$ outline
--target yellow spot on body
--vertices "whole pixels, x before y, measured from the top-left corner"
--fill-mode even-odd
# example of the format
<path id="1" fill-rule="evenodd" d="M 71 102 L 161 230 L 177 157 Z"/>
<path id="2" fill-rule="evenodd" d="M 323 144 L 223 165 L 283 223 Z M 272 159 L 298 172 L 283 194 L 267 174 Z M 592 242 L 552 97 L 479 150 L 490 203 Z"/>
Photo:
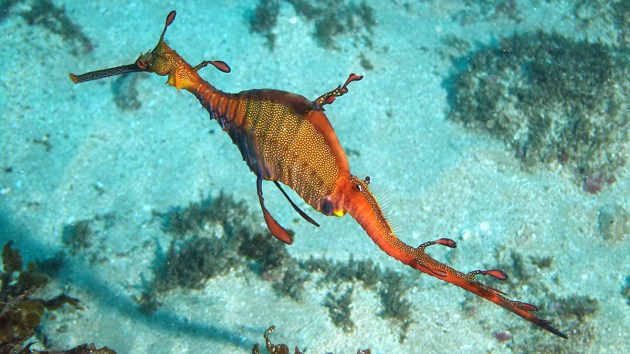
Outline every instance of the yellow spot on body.
<path id="1" fill-rule="evenodd" d="M 334 209 L 333 214 L 336 216 L 340 217 L 345 215 L 346 213 L 346 211 L 342 209 L 337 209 L 339 210 L 335 210 Z"/>

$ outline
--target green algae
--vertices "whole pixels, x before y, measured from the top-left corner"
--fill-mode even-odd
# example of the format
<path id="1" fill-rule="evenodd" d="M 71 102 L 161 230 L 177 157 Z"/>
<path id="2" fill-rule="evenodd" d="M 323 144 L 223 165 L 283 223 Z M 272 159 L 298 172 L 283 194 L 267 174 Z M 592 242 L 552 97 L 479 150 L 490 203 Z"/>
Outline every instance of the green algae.
<path id="1" fill-rule="evenodd" d="M 506 142 L 527 168 L 560 164 L 569 170 L 586 191 L 597 194 L 605 185 L 614 183 L 619 169 L 625 165 L 628 157 L 630 84 L 628 80 L 628 60 L 626 51 L 600 43 L 571 40 L 560 35 L 539 32 L 502 38 L 497 47 L 482 49 L 470 55 L 465 69 L 452 77 L 452 89 L 449 96 L 451 107 L 449 118 L 472 129 L 488 133 Z"/>

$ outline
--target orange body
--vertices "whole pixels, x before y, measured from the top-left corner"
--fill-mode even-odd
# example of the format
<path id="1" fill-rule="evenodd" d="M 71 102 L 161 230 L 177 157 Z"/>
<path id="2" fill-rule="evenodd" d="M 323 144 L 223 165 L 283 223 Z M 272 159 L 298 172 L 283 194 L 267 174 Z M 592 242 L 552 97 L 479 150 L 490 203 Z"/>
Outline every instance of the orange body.
<path id="1" fill-rule="evenodd" d="M 245 91 L 235 95 L 228 95 L 209 88 L 205 80 L 190 89 L 229 135 L 240 150 L 244 160 L 255 174 L 266 180 L 277 180 L 292 188 L 310 205 L 321 212 L 327 196 L 331 195 L 340 180 L 349 174 L 349 168 L 346 156 L 323 110 L 314 109 L 314 104 L 305 97 L 282 91 L 265 89 Z"/>
<path id="2" fill-rule="evenodd" d="M 226 63 L 218 61 L 205 61 L 195 67 L 191 66 L 163 41 L 164 33 L 175 17 L 175 12 L 170 12 L 160 40 L 153 50 L 141 56 L 134 64 L 78 75 L 70 74 L 71 79 L 77 83 L 129 72 L 146 71 L 169 77 L 167 83 L 179 89 L 187 90 L 194 94 L 240 150 L 244 160 L 257 177 L 258 195 L 265 219 L 272 234 L 283 242 L 291 243 L 292 239 L 288 232 L 273 218 L 264 205 L 262 190 L 262 180 L 269 180 L 289 186 L 310 205 L 322 214 L 341 216 L 347 213 L 353 216 L 371 238 L 384 252 L 403 263 L 446 282 L 451 283 L 499 305 L 548 331 L 564 338 L 566 335 L 535 315 L 536 307 L 526 303 L 509 300 L 498 290 L 476 281 L 476 275 L 489 275 L 502 280 L 508 279 L 506 274 L 499 270 L 479 270 L 463 273 L 439 262 L 428 255 L 424 250 L 429 246 L 437 244 L 454 248 L 457 244 L 452 240 L 446 238 L 427 242 L 416 247 L 410 246 L 398 238 L 383 215 L 378 203 L 368 188 L 369 179 L 361 180 L 350 173 L 347 157 L 322 107 L 348 92 L 347 86 L 351 81 L 361 80 L 360 76 L 352 74 L 344 84 L 312 101 L 302 96 L 287 92 L 269 89 L 244 91 L 237 94 L 228 94 L 218 90 L 198 75 L 198 70 L 210 64 L 225 72 L 230 70 Z M 294 208 L 310 222 L 315 223 L 289 199 Z"/>

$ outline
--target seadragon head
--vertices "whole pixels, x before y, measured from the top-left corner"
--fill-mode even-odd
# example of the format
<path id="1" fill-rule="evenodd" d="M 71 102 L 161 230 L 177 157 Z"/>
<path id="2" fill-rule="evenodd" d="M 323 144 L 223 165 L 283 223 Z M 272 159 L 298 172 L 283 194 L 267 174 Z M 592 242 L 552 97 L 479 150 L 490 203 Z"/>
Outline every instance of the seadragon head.
<path id="1" fill-rule="evenodd" d="M 139 72 L 150 72 L 162 76 L 168 76 L 167 83 L 179 89 L 185 88 L 198 80 L 197 70 L 211 64 L 221 71 L 226 73 L 231 71 L 230 67 L 223 61 L 205 61 L 194 67 L 189 64 L 174 50 L 167 45 L 164 40 L 164 36 L 168 27 L 172 24 L 176 16 L 176 11 L 171 11 L 167 16 L 164 27 L 158 42 L 154 49 L 146 53 L 140 55 L 134 63 L 90 72 L 78 75 L 73 74 L 69 74 L 71 80 L 75 83 L 80 83 L 128 73 Z"/>

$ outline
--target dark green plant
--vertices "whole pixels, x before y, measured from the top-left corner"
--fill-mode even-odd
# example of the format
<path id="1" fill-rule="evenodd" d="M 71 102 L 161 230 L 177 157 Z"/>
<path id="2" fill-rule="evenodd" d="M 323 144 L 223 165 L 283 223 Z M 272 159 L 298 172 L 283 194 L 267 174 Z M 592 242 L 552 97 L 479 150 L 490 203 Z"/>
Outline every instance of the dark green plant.
<path id="1" fill-rule="evenodd" d="M 404 280 L 403 276 L 393 271 L 388 271 L 384 274 L 382 286 L 379 292 L 383 308 L 379 315 L 386 318 L 396 319 L 400 321 L 407 321 L 411 319 L 411 312 L 412 308 L 410 302 L 403 297 L 409 285 Z"/>
<path id="2" fill-rule="evenodd" d="M 495 22 L 499 20 L 510 20 L 517 23 L 521 22 L 523 18 L 522 12 L 523 8 L 518 1 L 508 0 L 463 0 L 464 6 L 458 11 L 452 12 L 451 19 L 463 26 L 484 21 L 490 21 Z"/>
<path id="3" fill-rule="evenodd" d="M 230 196 L 221 193 L 218 197 L 206 197 L 199 202 L 192 202 L 186 207 L 175 207 L 164 213 L 155 213 L 160 217 L 163 230 L 173 236 L 168 252 L 164 255 L 159 256 L 154 279 L 146 284 L 145 289 L 136 301 L 145 312 L 152 312 L 160 305 L 159 295 L 174 288 L 199 289 L 210 279 L 229 272 L 246 268 L 263 278 L 272 280 L 274 289 L 297 300 L 301 295 L 306 276 L 296 272 L 296 264 L 288 254 L 286 248 L 257 223 L 243 202 L 237 202 Z"/>
<path id="4" fill-rule="evenodd" d="M 316 272 L 322 272 L 324 275 L 321 279 L 322 282 L 337 284 L 343 282 L 361 282 L 366 289 L 370 289 L 379 283 L 385 276 L 378 265 L 369 259 L 365 260 L 354 260 L 351 254 L 349 261 L 335 261 L 327 259 L 310 257 L 309 259 L 300 263 L 300 267 L 309 273 Z"/>
<path id="5" fill-rule="evenodd" d="M 71 20 L 67 14 L 63 6 L 57 6 L 50 0 L 6 0 L 0 3 L 0 21 L 10 14 L 14 7 L 20 3 L 24 4 L 23 8 L 16 14 L 20 16 L 30 25 L 42 26 L 49 31 L 58 35 L 64 40 L 72 42 L 75 46 L 72 51 L 75 55 L 79 52 L 86 53 L 90 53 L 93 49 L 93 45 L 90 40 L 76 23 Z"/>
<path id="6" fill-rule="evenodd" d="M 241 233 L 245 237 L 238 242 L 238 254 L 245 257 L 250 263 L 250 268 L 259 275 L 263 275 L 278 269 L 296 266 L 295 262 L 289 255 L 285 246 L 280 243 L 265 230 L 257 230 L 252 234 L 246 235 L 246 229 Z"/>
<path id="7" fill-rule="evenodd" d="M 274 48 L 276 35 L 272 32 L 277 23 L 277 18 L 279 14 L 280 4 L 278 0 L 261 0 L 257 6 L 253 15 L 249 20 L 250 26 L 250 31 L 253 33 L 260 33 L 266 38 L 269 46 L 272 50 Z"/>
<path id="8" fill-rule="evenodd" d="M 142 102 L 138 98 L 137 83 L 140 78 L 144 76 L 141 75 L 122 75 L 115 79 L 112 84 L 112 91 L 114 96 L 114 100 L 118 108 L 125 111 L 133 111 L 137 110 L 142 106 Z"/>
<path id="9" fill-rule="evenodd" d="M 542 269 L 548 268 L 552 266 L 554 259 L 552 256 L 544 256 L 540 257 L 536 256 L 532 256 L 531 255 L 530 260 L 537 268 Z"/>
<path id="10" fill-rule="evenodd" d="M 488 279 L 490 286 L 495 286 L 491 283 L 495 282 L 496 286 L 502 288 L 506 287 L 505 291 L 509 293 L 527 286 L 529 294 L 536 295 L 546 294 L 544 296 L 554 296 L 539 278 L 540 271 L 550 267 L 553 261 L 553 257 L 541 255 L 531 256 L 526 256 L 521 253 L 507 250 L 506 248 L 500 248 L 496 250 L 496 258 L 502 261 L 497 268 L 503 270 L 508 276 L 508 280 L 499 282 L 498 280 Z M 476 302 L 476 299 L 471 300 Z"/>
<path id="11" fill-rule="evenodd" d="M 598 313 L 600 308 L 598 300 L 585 296 L 575 295 L 555 300 L 555 305 L 559 310 L 560 317 L 566 321 L 575 319 L 576 321 L 582 322 L 593 317 Z"/>
<path id="12" fill-rule="evenodd" d="M 296 265 L 296 267 L 287 267 L 282 276 L 281 279 L 272 283 L 273 288 L 279 295 L 287 296 L 296 301 L 300 301 L 302 299 L 305 289 L 305 284 L 311 277 Z"/>
<path id="13" fill-rule="evenodd" d="M 163 269 L 158 270 L 155 281 L 155 286 L 158 291 L 161 292 L 180 287 L 186 289 L 198 289 L 202 287 L 207 280 L 227 273 L 236 262 L 234 258 L 234 251 L 230 252 L 230 242 L 216 238 L 193 236 L 188 239 L 182 240 L 172 240 Z"/>
<path id="14" fill-rule="evenodd" d="M 91 246 L 91 240 L 93 233 L 90 227 L 92 220 L 84 219 L 86 220 L 80 220 L 64 225 L 62 235 L 62 243 L 68 247 L 71 254 L 75 256 L 78 252 Z"/>
<path id="15" fill-rule="evenodd" d="M 283 0 L 293 6 L 296 14 L 305 20 L 313 23 L 314 28 L 313 37 L 320 46 L 330 49 L 337 48 L 336 40 L 343 35 L 350 35 L 357 45 L 372 46 L 371 36 L 377 23 L 375 18 L 374 11 L 366 1 L 357 2 L 353 1 L 343 1 L 327 0 L 314 2 L 306 0 Z M 260 34 L 267 38 L 270 48 L 274 47 L 276 37 L 274 31 L 279 13 L 280 0 L 261 0 L 257 6 L 253 16 L 249 19 L 251 32 Z"/>
<path id="16" fill-rule="evenodd" d="M 386 271 L 383 275 L 383 277 L 379 292 L 382 308 L 378 315 L 384 318 L 396 321 L 401 325 L 400 337 L 399 339 L 401 343 L 405 341 L 407 337 L 407 331 L 409 327 L 413 322 L 412 310 L 413 310 L 411 303 L 405 298 L 405 294 L 409 286 L 408 282 L 399 273 L 392 271 Z"/>
<path id="17" fill-rule="evenodd" d="M 354 330 L 355 326 L 354 322 L 350 318 L 351 314 L 351 310 L 353 287 L 351 286 L 346 289 L 346 291 L 338 295 L 332 292 L 328 292 L 323 302 L 323 305 L 328 308 L 330 318 L 334 324 L 345 332 L 350 332 Z"/>
<path id="18" fill-rule="evenodd" d="M 556 34 L 539 33 L 514 36 L 500 39 L 498 47 L 482 49 L 468 56 L 468 66 L 453 77 L 449 98 L 451 106 L 449 118 L 463 123 L 468 127 L 491 133 L 507 142 L 527 167 L 559 163 L 573 171 L 587 192 L 598 193 L 604 185 L 615 182 L 617 170 L 627 163 L 629 134 L 630 84 L 627 79 L 628 57 L 623 50 L 598 43 L 571 40 Z"/>
<path id="19" fill-rule="evenodd" d="M 218 226 L 222 228 L 227 235 L 244 236 L 248 235 L 237 235 L 243 230 L 236 230 L 236 228 L 251 227 L 252 220 L 249 212 L 243 201 L 237 202 L 232 197 L 221 192 L 217 197 L 207 197 L 198 202 L 191 202 L 187 207 L 174 207 L 164 213 L 156 213 L 157 216 L 161 218 L 163 230 L 177 238 L 187 235 L 204 233 L 212 226 Z"/>

